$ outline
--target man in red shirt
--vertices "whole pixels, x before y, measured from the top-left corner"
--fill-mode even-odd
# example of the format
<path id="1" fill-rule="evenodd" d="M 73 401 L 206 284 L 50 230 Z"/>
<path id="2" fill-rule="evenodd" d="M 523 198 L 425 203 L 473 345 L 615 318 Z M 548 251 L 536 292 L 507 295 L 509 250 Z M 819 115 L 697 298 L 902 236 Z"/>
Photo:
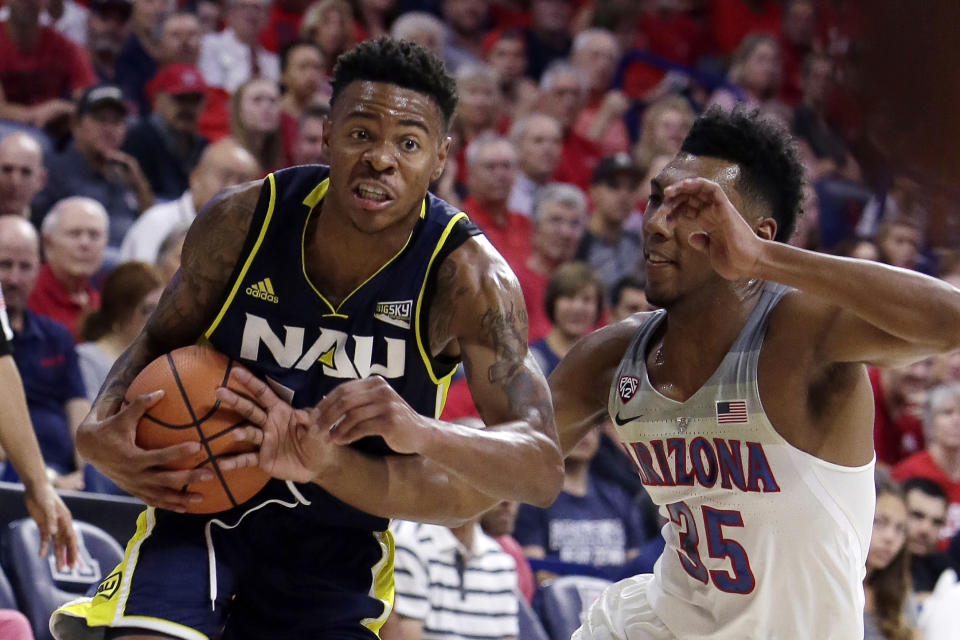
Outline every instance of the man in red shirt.
<path id="1" fill-rule="evenodd" d="M 507 139 L 490 133 L 480 135 L 466 149 L 466 160 L 469 171 L 467 184 L 469 195 L 463 202 L 463 209 L 510 265 L 515 268 L 524 262 L 529 254 L 531 230 L 530 220 L 525 216 L 508 209 L 507 202 L 516 173 L 517 155 L 513 146 Z"/>
<path id="2" fill-rule="evenodd" d="M 42 242 L 46 261 L 39 272 L 36 283 L 27 301 L 28 309 L 62 323 L 76 339 L 80 336 L 78 322 L 84 314 L 97 308 L 100 301 L 99 292 L 91 286 L 90 278 L 100 268 L 107 239 L 108 216 L 102 205 L 93 199 L 81 197 L 71 197 L 58 202 L 42 221 Z"/>
<path id="3" fill-rule="evenodd" d="M 44 4 L 43 0 L 6 0 L 10 12 L 9 19 L 0 24 L 0 118 L 19 121 L 41 127 L 61 121 L 66 132 L 67 117 L 73 110 L 70 99 L 82 89 L 95 83 L 95 78 L 90 61 L 85 51 L 52 28 L 39 24 L 39 16 Z"/>
<path id="4" fill-rule="evenodd" d="M 877 460 L 880 465 L 893 466 L 909 455 L 924 448 L 924 434 L 921 416 L 926 403 L 926 389 L 930 380 L 931 360 L 925 360 L 905 367 L 880 369 L 872 368 L 868 370 L 870 381 L 874 391 L 875 415 L 874 439 Z"/>
<path id="5" fill-rule="evenodd" d="M 559 165 L 554 175 L 556 181 L 574 183 L 584 190 L 588 189 L 591 175 L 593 170 L 603 155 L 602 149 L 599 144 L 582 136 L 574 131 L 574 124 L 585 104 L 587 96 L 587 88 L 581 71 L 566 61 L 554 62 L 544 73 L 540 85 L 540 111 L 554 117 L 561 125 L 563 132 L 563 146 Z"/>

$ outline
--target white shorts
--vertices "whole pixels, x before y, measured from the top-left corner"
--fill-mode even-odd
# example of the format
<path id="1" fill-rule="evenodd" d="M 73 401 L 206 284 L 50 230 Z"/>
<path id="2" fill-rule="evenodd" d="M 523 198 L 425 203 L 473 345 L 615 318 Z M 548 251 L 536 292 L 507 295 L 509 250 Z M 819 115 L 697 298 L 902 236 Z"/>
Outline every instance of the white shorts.
<path id="1" fill-rule="evenodd" d="M 618 582 L 607 588 L 586 612 L 582 626 L 574 632 L 571 640 L 678 640 L 663 624 L 653 611 L 648 600 L 647 589 L 654 579 L 653 574 L 641 574 Z"/>

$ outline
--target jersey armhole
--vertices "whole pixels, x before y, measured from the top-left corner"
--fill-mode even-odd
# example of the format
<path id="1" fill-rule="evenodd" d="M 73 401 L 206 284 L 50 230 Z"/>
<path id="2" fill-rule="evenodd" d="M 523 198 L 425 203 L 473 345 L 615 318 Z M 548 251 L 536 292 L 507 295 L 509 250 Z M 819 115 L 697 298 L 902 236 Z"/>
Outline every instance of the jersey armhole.
<path id="1" fill-rule="evenodd" d="M 422 347 L 422 354 L 433 376 L 438 380 L 450 375 L 461 361 L 459 357 L 432 356 L 429 352 L 429 313 L 436 293 L 438 268 L 448 256 L 471 237 L 482 234 L 480 230 L 465 214 L 458 214 L 461 216 L 453 221 L 452 225 L 441 239 L 439 246 L 431 259 L 424 281 L 420 302 L 420 316 L 417 327 L 417 337 Z"/>

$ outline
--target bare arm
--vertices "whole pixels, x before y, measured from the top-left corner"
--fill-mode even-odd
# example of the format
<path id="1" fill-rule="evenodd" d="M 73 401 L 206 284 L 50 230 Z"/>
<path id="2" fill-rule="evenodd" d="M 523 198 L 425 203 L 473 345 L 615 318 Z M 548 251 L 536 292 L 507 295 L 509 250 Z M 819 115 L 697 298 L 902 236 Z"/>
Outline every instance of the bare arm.
<path id="1" fill-rule="evenodd" d="M 181 511 L 194 496 L 181 493 L 178 489 L 186 484 L 205 479 L 208 475 L 200 470 L 160 471 L 156 468 L 188 455 L 196 449 L 198 443 L 188 443 L 157 450 L 141 450 L 134 442 L 136 425 L 143 412 L 160 398 L 151 394 L 141 396 L 121 410 L 124 395 L 130 383 L 145 366 L 161 354 L 196 341 L 215 314 L 224 297 L 230 275 L 241 250 L 260 190 L 260 183 L 250 183 L 225 191 L 214 199 L 197 217 L 184 243 L 180 270 L 166 287 L 155 311 L 142 332 L 114 364 L 89 414 L 77 430 L 76 443 L 79 453 L 127 491 L 153 505 Z"/>

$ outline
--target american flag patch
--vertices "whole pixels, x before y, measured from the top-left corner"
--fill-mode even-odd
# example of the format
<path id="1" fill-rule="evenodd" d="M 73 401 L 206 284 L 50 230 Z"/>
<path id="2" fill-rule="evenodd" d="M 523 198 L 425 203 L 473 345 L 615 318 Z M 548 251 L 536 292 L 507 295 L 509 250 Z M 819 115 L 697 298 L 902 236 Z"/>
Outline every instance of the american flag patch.
<path id="1" fill-rule="evenodd" d="M 748 421 L 746 404 L 745 400 L 734 400 L 730 401 L 716 402 L 717 420 L 719 424 L 740 423 L 747 423 Z"/>

